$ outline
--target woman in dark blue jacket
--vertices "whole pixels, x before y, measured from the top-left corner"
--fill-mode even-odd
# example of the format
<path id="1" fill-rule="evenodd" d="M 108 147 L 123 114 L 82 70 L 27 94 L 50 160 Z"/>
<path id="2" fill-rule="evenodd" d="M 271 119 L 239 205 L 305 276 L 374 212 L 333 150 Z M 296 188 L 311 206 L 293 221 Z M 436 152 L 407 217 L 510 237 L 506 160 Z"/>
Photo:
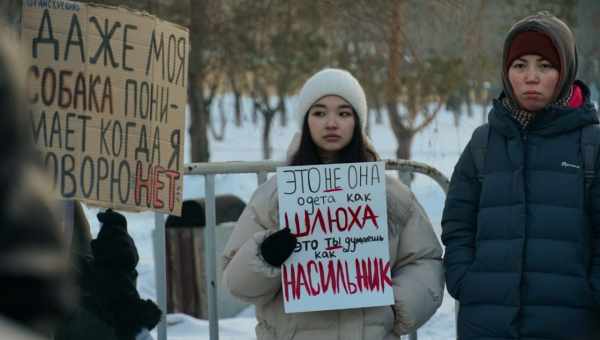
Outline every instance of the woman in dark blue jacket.
<path id="1" fill-rule="evenodd" d="M 600 339 L 600 318 L 598 313 L 600 290 L 600 175 L 596 175 L 587 191 L 584 179 L 584 157 L 582 153 L 582 132 L 588 126 L 598 124 L 597 112 L 589 100 L 589 91 L 583 83 L 576 80 L 577 58 L 574 36 L 568 26 L 556 17 L 542 13 L 520 20 L 510 29 L 504 44 L 502 77 L 504 91 L 494 103 L 489 116 L 489 126 L 478 130 L 486 132 L 483 138 L 472 138 L 460 157 L 453 174 L 442 219 L 442 239 L 446 247 L 444 259 L 448 292 L 459 301 L 458 334 L 460 340 L 591 340 Z"/>

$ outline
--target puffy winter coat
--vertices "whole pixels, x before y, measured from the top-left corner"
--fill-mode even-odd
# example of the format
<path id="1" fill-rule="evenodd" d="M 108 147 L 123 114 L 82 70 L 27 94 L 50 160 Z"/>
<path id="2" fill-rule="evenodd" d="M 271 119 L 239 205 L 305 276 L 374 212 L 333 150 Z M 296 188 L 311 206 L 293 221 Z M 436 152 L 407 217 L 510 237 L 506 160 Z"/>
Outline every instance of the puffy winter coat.
<path id="1" fill-rule="evenodd" d="M 481 184 L 477 177 L 471 142 L 466 146 L 453 173 L 442 220 L 447 288 L 451 295 L 459 300 L 458 333 L 461 340 L 517 339 L 524 340 L 599 340 L 598 294 L 600 288 L 600 175 L 596 175 L 589 200 L 584 200 L 584 176 L 580 140 L 582 126 L 598 123 L 596 111 L 588 99 L 589 93 L 583 83 L 578 83 L 586 98 L 584 105 L 578 108 L 550 106 L 537 113 L 526 129 L 522 129 L 499 100 L 495 102 L 489 117 L 490 130 Z"/>
<path id="2" fill-rule="evenodd" d="M 443 293 L 443 275 L 441 259 L 441 246 L 424 211 L 410 191 L 396 179 L 386 176 L 390 261 L 395 302 L 394 306 L 298 313 L 284 314 L 281 286 L 280 269 L 268 265 L 259 255 L 259 246 L 266 237 L 278 228 L 278 199 L 275 176 L 257 189 L 241 216 L 225 248 L 224 255 L 224 283 L 232 295 L 256 305 L 256 314 L 258 321 L 256 331 L 258 340 L 326 340 L 330 339 L 361 340 L 399 339 L 400 335 L 414 330 L 428 320 L 441 304 Z"/>

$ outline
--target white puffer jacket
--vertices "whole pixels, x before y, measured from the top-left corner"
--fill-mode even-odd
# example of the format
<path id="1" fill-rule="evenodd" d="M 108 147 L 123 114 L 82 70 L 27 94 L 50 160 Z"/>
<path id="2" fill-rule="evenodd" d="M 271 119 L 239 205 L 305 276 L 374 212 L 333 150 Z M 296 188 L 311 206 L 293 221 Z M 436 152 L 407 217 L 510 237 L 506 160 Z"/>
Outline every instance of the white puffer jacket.
<path id="1" fill-rule="evenodd" d="M 424 324 L 434 313 L 442 301 L 444 287 L 441 246 L 423 209 L 407 187 L 394 178 L 386 175 L 390 259 L 395 305 L 378 307 L 288 314 L 284 313 L 281 286 L 280 270 L 266 263 L 259 255 L 259 246 L 266 237 L 278 229 L 278 201 L 276 176 L 273 176 L 256 191 L 240 217 L 224 251 L 224 284 L 231 294 L 245 301 L 255 304 L 258 323 L 256 330 L 258 340 L 326 340 L 330 339 L 359 340 L 384 340 L 399 339 L 401 334 L 408 333 Z"/>

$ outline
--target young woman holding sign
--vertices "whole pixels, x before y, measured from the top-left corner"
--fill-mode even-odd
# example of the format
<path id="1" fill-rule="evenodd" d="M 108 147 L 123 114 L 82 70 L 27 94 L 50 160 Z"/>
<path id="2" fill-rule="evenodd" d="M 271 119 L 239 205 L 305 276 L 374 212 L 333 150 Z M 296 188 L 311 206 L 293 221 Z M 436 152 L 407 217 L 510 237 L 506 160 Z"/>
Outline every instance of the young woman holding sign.
<path id="1" fill-rule="evenodd" d="M 281 285 L 281 266 L 292 254 L 297 244 L 296 237 L 286 228 L 279 231 L 277 181 L 275 176 L 257 189 L 238 221 L 224 251 L 224 283 L 231 294 L 245 301 L 255 304 L 258 323 L 256 330 L 258 340 L 291 339 L 358 339 L 362 340 L 397 339 L 419 327 L 432 316 L 441 303 L 443 294 L 443 274 L 441 260 L 441 247 L 424 211 L 408 188 L 394 178 L 386 176 L 386 186 L 390 264 L 395 304 L 391 306 L 285 314 Z M 296 112 L 302 127 L 301 138 L 295 138 L 290 147 L 290 165 L 301 165 L 366 162 L 379 159 L 364 133 L 368 113 L 364 91 L 356 79 L 347 71 L 336 69 L 324 69 L 307 80 L 300 92 Z"/>

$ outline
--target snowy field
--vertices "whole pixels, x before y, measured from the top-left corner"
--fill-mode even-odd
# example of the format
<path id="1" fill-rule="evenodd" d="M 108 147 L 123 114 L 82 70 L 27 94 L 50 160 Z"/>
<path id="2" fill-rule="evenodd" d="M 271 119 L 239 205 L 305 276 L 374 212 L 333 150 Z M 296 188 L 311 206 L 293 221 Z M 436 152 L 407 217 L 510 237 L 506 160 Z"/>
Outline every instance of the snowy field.
<path id="1" fill-rule="evenodd" d="M 470 137 L 473 130 L 482 123 L 482 108 L 475 107 L 473 117 L 461 116 L 460 126 L 455 126 L 453 114 L 444 111 L 423 131 L 417 135 L 412 147 L 412 156 L 414 160 L 423 162 L 433 166 L 449 177 L 461 151 Z M 255 126 L 245 116 L 243 128 L 236 128 L 230 117 L 227 124 L 225 139 L 221 141 L 211 140 L 211 161 L 261 160 L 260 129 Z M 154 213 L 126 213 L 129 225 L 129 230 L 135 240 L 140 256 L 138 287 L 142 297 L 156 300 L 153 252 L 152 231 L 154 227 Z M 423 340 L 442 340 L 454 338 L 454 300 L 446 293 L 442 307 L 437 312 L 418 332 L 418 339 Z M 412 187 L 415 194 L 426 210 L 439 236 L 441 215 L 444 201 L 444 193 L 434 181 L 422 175 L 417 175 Z M 175 314 L 167 316 L 168 328 L 168 340 L 209 340 L 208 321 L 196 319 L 186 315 Z M 254 331 L 255 321 L 253 308 L 248 308 L 235 318 L 221 319 L 219 323 L 221 340 L 245 340 L 256 339 Z M 257 183 L 255 175 L 221 175 L 216 177 L 216 194 L 232 193 L 247 201 L 255 188 Z M 376 125 L 371 121 L 370 134 L 377 150 L 383 158 L 394 158 L 396 143 L 392 132 L 384 118 L 384 124 Z M 287 128 L 279 127 L 279 121 L 275 120 L 270 142 L 273 146 L 273 160 L 285 160 L 287 146 L 297 128 L 295 121 L 292 117 Z M 203 178 L 186 176 L 184 183 L 184 199 L 196 198 L 204 195 Z M 87 213 L 92 226 L 92 233 L 96 234 L 99 226 L 95 216 L 99 209 L 89 208 Z M 190 159 L 186 153 L 186 163 Z M 156 338 L 156 330 L 151 333 Z"/>

